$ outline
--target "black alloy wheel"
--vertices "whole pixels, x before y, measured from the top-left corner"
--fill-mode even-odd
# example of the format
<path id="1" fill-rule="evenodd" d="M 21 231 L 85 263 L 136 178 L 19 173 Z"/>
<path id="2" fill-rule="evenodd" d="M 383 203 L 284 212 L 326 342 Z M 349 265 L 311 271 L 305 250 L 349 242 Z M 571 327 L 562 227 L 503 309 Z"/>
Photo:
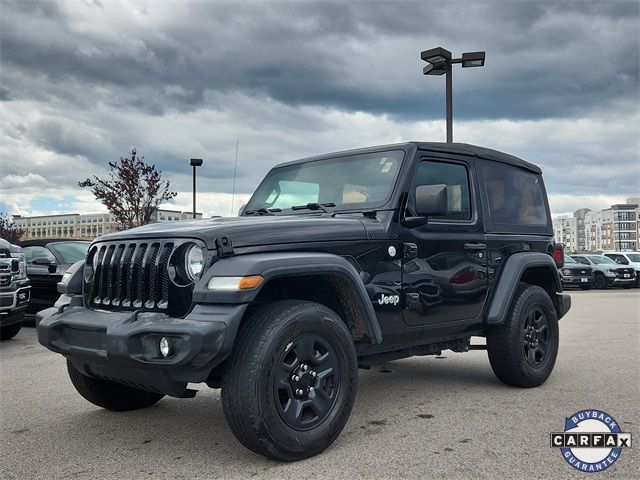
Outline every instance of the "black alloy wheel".
<path id="1" fill-rule="evenodd" d="M 292 428 L 298 430 L 308 430 L 313 428 L 325 419 L 335 402 L 340 383 L 340 367 L 336 352 L 332 345 L 322 336 L 313 334 L 304 334 L 297 338 L 289 344 L 281 356 L 279 367 L 274 374 L 274 390 L 278 412 L 285 423 Z"/>
<path id="2" fill-rule="evenodd" d="M 339 315 L 322 304 L 302 300 L 282 300 L 251 308 L 243 319 L 235 340 L 233 353 L 226 362 L 221 394 L 223 409 L 228 424 L 235 437 L 247 448 L 269 458 L 282 461 L 296 461 L 318 454 L 332 444 L 344 427 L 349 417 L 355 398 L 358 374 L 357 356 L 351 333 Z"/>
<path id="3" fill-rule="evenodd" d="M 522 344 L 523 350 L 527 363 L 534 368 L 539 368 L 545 361 L 548 353 L 549 345 L 549 333 L 547 317 L 540 307 L 535 306 L 529 310 L 524 320 L 522 331 Z"/>
<path id="4" fill-rule="evenodd" d="M 508 385 L 527 388 L 538 386 L 545 382 L 551 374 L 558 354 L 559 333 L 556 309 L 548 293 L 540 286 L 520 283 L 515 293 L 510 307 L 503 324 L 491 327 L 487 333 L 487 352 L 492 369 L 500 381 Z"/>

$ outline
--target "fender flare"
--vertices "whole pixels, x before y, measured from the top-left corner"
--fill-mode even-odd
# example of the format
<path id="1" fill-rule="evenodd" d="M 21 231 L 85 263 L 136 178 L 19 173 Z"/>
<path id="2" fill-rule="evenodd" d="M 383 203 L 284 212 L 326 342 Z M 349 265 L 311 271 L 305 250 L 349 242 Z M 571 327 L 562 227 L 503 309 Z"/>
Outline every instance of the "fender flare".
<path id="1" fill-rule="evenodd" d="M 193 294 L 193 303 L 249 303 L 255 299 L 264 285 L 274 278 L 290 277 L 314 274 L 334 274 L 339 276 L 348 283 L 359 302 L 359 306 L 365 322 L 368 335 L 372 342 L 378 344 L 382 342 L 382 331 L 373 307 L 361 278 L 354 266 L 342 257 L 327 253 L 287 252 L 289 253 L 260 253 L 241 255 L 220 259 L 209 268 L 195 286 Z M 252 290 L 229 292 L 213 292 L 206 287 L 211 277 L 262 275 L 264 280 L 258 288 Z"/>
<path id="2" fill-rule="evenodd" d="M 492 296 L 486 317 L 486 323 L 491 325 L 500 324 L 504 322 L 509 308 L 511 304 L 520 280 L 523 274 L 527 269 L 537 267 L 543 267 L 549 270 L 551 277 L 554 280 L 555 292 L 562 292 L 562 288 L 558 274 L 556 264 L 550 255 L 539 252 L 518 252 L 511 255 L 507 258 L 500 274 Z M 559 318 L 566 312 L 559 312 Z M 552 298 L 555 306 L 556 304 L 556 299 Z"/>

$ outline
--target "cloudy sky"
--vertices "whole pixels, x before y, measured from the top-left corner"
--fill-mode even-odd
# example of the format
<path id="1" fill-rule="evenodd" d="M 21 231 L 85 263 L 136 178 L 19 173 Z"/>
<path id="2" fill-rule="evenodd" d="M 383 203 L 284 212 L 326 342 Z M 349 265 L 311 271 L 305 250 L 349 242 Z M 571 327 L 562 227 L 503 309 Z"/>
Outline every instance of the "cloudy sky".
<path id="1" fill-rule="evenodd" d="M 0 163 L 0 211 L 26 215 L 104 210 L 77 182 L 93 174 L 104 175 L 106 163 L 135 148 L 163 172 L 179 195 L 169 208 L 190 209 L 190 157 L 203 157 L 206 163 L 199 170 L 199 209 L 207 215 L 230 215 L 236 139 L 239 143 L 236 211 L 272 164 L 332 151 L 411 140 L 440 141 L 444 138 L 444 77 L 422 77 L 420 51 L 441 45 L 455 52 L 487 50 L 486 67 L 454 71 L 454 140 L 478 144 L 520 156 L 543 167 L 553 213 L 560 214 L 585 206 L 598 209 L 640 194 L 640 5 L 639 1 L 362 2 L 118 2 L 106 0 L 58 1 L 1 0 L 0 5 Z"/>

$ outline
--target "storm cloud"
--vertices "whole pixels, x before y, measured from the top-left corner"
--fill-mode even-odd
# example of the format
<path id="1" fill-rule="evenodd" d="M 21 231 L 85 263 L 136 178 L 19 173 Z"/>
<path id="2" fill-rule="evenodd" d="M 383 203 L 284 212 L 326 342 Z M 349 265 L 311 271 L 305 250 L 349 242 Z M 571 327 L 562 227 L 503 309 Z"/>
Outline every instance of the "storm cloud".
<path id="1" fill-rule="evenodd" d="M 597 208 L 639 193 L 639 2 L 244 2 L 95 2 L 3 2 L 0 18 L 2 143 L 0 147 L 4 209 L 19 213 L 40 213 L 38 197 L 87 198 L 76 189 L 77 181 L 93 173 L 103 173 L 106 164 L 134 146 L 168 175 L 179 196 L 176 205 L 188 208 L 189 172 L 185 161 L 194 155 L 205 158 L 200 185 L 210 202 L 200 202 L 206 214 L 229 214 L 236 138 L 240 143 L 237 190 L 244 199 L 272 164 L 322 152 L 406 140 L 441 140 L 444 135 L 442 122 L 444 77 L 422 77 L 419 51 L 441 44 L 454 52 L 487 50 L 486 67 L 454 71 L 455 139 L 504 150 L 543 165 L 554 210 L 560 213 L 584 205 Z M 63 199 L 61 209 L 78 208 L 79 201 L 67 206 Z"/>

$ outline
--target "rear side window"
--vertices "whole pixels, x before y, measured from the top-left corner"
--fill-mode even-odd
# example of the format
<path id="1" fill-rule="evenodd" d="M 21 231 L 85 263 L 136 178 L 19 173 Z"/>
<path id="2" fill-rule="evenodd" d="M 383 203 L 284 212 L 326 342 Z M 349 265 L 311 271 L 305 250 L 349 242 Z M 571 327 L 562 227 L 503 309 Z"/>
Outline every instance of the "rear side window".
<path id="1" fill-rule="evenodd" d="M 525 225 L 547 225 L 548 221 L 542 187 L 539 178 L 536 174 L 516 168 L 505 168 L 488 166 L 484 169 L 484 182 L 486 187 L 490 216 L 494 224 Z"/>
<path id="2" fill-rule="evenodd" d="M 449 210 L 447 215 L 433 217 L 434 219 L 455 220 L 460 220 L 467 221 L 472 219 L 468 170 L 464 165 L 456 163 L 449 163 L 427 160 L 422 160 L 418 166 L 414 181 L 414 185 L 410 192 L 408 203 L 411 210 L 415 212 L 415 191 L 418 186 L 434 185 L 443 184 L 447 186 Z"/>

